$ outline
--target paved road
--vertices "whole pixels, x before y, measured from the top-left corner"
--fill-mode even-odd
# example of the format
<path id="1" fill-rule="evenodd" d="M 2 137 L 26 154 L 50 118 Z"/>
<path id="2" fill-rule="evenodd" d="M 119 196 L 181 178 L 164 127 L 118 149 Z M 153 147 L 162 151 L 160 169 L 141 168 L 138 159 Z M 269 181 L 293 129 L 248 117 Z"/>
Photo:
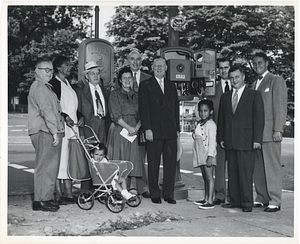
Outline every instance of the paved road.
<path id="1" fill-rule="evenodd" d="M 27 115 L 25 114 L 9 114 L 8 119 L 8 195 L 29 194 L 33 193 L 34 153 L 34 149 L 31 144 L 28 136 Z M 201 170 L 193 168 L 192 163 L 192 141 L 190 133 L 181 133 L 181 140 L 183 148 L 183 154 L 180 163 L 181 178 L 188 189 L 197 189 L 202 188 L 203 182 L 200 171 Z M 284 182 L 284 189 L 288 191 L 294 191 L 294 140 L 291 138 L 284 138 L 282 152 L 282 157 L 284 176 L 283 180 Z"/>

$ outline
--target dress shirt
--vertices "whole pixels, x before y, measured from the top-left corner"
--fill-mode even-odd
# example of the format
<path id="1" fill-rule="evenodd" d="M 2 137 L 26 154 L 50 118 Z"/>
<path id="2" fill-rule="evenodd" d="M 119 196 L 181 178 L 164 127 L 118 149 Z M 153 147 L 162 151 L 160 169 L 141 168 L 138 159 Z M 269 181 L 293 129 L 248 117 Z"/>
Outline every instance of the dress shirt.
<path id="1" fill-rule="evenodd" d="M 243 92 L 245 88 L 245 84 L 244 86 L 237 90 L 238 96 L 238 103 L 240 99 Z M 236 90 L 236 89 L 233 88 L 232 96 L 232 100 L 234 95 L 234 94 Z"/>
<path id="2" fill-rule="evenodd" d="M 258 79 L 256 85 L 255 90 L 257 90 L 263 79 L 266 75 L 268 72 L 268 70 L 262 74 L 262 79 Z"/>
<path id="3" fill-rule="evenodd" d="M 160 78 L 155 77 L 163 93 L 164 93 L 164 78 L 158 79 Z"/>
<path id="4" fill-rule="evenodd" d="M 94 115 L 96 116 L 98 115 L 97 110 L 97 106 L 95 92 L 96 89 L 100 97 L 101 102 L 103 106 L 104 117 L 106 114 L 105 100 L 104 98 L 101 87 L 98 85 L 96 85 L 96 87 L 90 83 L 89 84 L 89 85 L 91 93 L 93 100 L 94 111 Z"/>
<path id="5" fill-rule="evenodd" d="M 133 75 L 133 78 L 135 73 L 136 73 L 136 81 L 139 87 L 140 80 L 141 72 L 140 70 L 136 71 L 132 71 Z"/>

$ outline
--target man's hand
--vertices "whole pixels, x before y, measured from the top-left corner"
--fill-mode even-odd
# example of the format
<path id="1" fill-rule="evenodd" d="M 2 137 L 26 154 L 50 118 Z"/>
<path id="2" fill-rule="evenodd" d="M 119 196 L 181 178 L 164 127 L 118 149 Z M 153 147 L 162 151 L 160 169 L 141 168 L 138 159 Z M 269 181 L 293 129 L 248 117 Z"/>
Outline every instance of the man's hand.
<path id="1" fill-rule="evenodd" d="M 54 147 L 58 146 L 59 142 L 59 139 L 57 134 L 53 134 L 53 140 L 52 144 Z"/>
<path id="2" fill-rule="evenodd" d="M 153 140 L 153 133 L 151 129 L 149 129 L 145 131 L 145 134 L 146 140 L 152 142 Z"/>
<path id="3" fill-rule="evenodd" d="M 221 148 L 225 149 L 225 143 L 226 142 L 222 141 L 220 143 Z"/>
<path id="4" fill-rule="evenodd" d="M 254 150 L 258 150 L 261 149 L 261 144 L 256 142 L 253 143 L 253 148 Z"/>
<path id="5" fill-rule="evenodd" d="M 65 119 L 65 121 L 67 125 L 67 126 L 72 127 L 74 126 L 74 122 L 68 115 Z"/>
<path id="6" fill-rule="evenodd" d="M 85 123 L 84 118 L 85 117 L 81 117 L 78 121 L 77 125 L 79 126 L 77 127 L 83 127 Z"/>
<path id="7" fill-rule="evenodd" d="M 281 142 L 282 140 L 282 133 L 280 132 L 276 132 L 276 130 L 273 134 L 273 141 L 276 142 Z"/>

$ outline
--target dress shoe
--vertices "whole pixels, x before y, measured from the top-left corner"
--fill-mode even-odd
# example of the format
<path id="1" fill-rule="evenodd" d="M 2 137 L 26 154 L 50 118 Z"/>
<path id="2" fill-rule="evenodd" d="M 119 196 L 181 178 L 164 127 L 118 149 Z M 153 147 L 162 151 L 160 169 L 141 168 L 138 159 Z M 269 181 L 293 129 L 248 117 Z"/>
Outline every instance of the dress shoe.
<path id="1" fill-rule="evenodd" d="M 151 201 L 156 204 L 160 204 L 161 203 L 161 199 L 159 198 L 151 198 Z"/>
<path id="2" fill-rule="evenodd" d="M 172 198 L 165 198 L 164 201 L 168 202 L 170 204 L 176 204 L 176 200 Z"/>
<path id="3" fill-rule="evenodd" d="M 150 198 L 150 194 L 147 190 L 146 192 L 142 193 L 143 198 Z"/>
<path id="4" fill-rule="evenodd" d="M 260 207 L 267 207 L 268 205 L 269 204 L 258 202 L 254 202 L 253 205 L 253 207 L 257 207 L 255 208 Z"/>
<path id="5" fill-rule="evenodd" d="M 244 212 L 252 212 L 252 208 L 250 207 L 245 207 L 241 210 Z"/>
<path id="6" fill-rule="evenodd" d="M 39 211 L 39 210 L 43 211 L 47 211 L 54 212 L 58 210 L 59 208 L 59 206 L 58 205 L 54 205 L 50 202 L 52 201 L 34 201 L 32 207 L 33 210 L 35 211 Z"/>
<path id="7" fill-rule="evenodd" d="M 74 197 L 69 198 L 71 197 L 62 197 L 60 198 L 62 202 L 64 202 L 66 204 L 75 204 L 76 202 L 76 197 L 72 196 Z"/>
<path id="8" fill-rule="evenodd" d="M 62 202 L 58 200 L 59 201 L 53 200 L 48 201 L 53 205 L 56 206 L 62 205 Z"/>
<path id="9" fill-rule="evenodd" d="M 213 202 L 214 205 L 220 205 L 221 203 L 225 203 L 225 200 L 221 200 L 216 198 Z"/>
<path id="10" fill-rule="evenodd" d="M 264 209 L 264 212 L 276 212 L 281 210 L 281 207 L 279 206 L 275 206 L 277 207 L 268 207 Z"/>
<path id="11" fill-rule="evenodd" d="M 227 204 L 223 204 L 222 207 L 225 208 L 239 208 L 242 206 L 236 205 L 232 205 L 229 203 L 225 203 Z"/>

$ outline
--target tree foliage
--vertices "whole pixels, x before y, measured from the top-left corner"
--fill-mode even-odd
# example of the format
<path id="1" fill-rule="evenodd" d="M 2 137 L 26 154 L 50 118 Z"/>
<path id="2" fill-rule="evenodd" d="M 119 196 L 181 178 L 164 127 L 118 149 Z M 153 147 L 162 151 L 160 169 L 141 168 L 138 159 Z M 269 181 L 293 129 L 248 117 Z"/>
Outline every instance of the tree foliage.
<path id="1" fill-rule="evenodd" d="M 287 83 L 289 90 L 289 113 L 293 118 L 294 84 L 294 61 L 295 51 L 294 47 L 295 39 L 295 11 L 294 6 L 225 6 L 185 6 L 181 7 L 182 14 L 186 16 L 187 24 L 185 30 L 179 33 L 179 45 L 194 50 L 209 48 L 215 49 L 218 53 L 218 57 L 225 56 L 230 56 L 234 61 L 242 64 L 248 68 L 247 77 L 249 83 L 253 82 L 255 75 L 251 68 L 250 60 L 255 51 L 261 50 L 267 53 L 270 58 L 270 68 L 273 73 L 283 76 Z M 116 13 L 110 22 L 105 25 L 108 27 L 107 35 L 114 37 L 115 57 L 115 62 L 117 67 L 124 65 L 127 53 L 133 48 L 138 48 L 144 53 L 145 57 L 143 65 L 149 69 L 152 57 L 156 55 L 156 51 L 161 48 L 167 46 L 168 42 L 168 25 L 169 21 L 168 10 L 168 6 L 121 6 L 116 8 Z"/>
<path id="2" fill-rule="evenodd" d="M 90 10 L 91 7 L 85 6 L 8 6 L 8 71 L 9 93 L 9 98 L 17 94 L 27 93 L 33 77 L 33 71 L 36 61 L 40 58 L 47 58 L 51 59 L 58 55 L 65 55 L 70 57 L 73 62 L 77 62 L 77 50 L 79 45 L 79 41 L 87 37 L 87 31 L 88 27 L 86 20 L 91 17 Z"/>

